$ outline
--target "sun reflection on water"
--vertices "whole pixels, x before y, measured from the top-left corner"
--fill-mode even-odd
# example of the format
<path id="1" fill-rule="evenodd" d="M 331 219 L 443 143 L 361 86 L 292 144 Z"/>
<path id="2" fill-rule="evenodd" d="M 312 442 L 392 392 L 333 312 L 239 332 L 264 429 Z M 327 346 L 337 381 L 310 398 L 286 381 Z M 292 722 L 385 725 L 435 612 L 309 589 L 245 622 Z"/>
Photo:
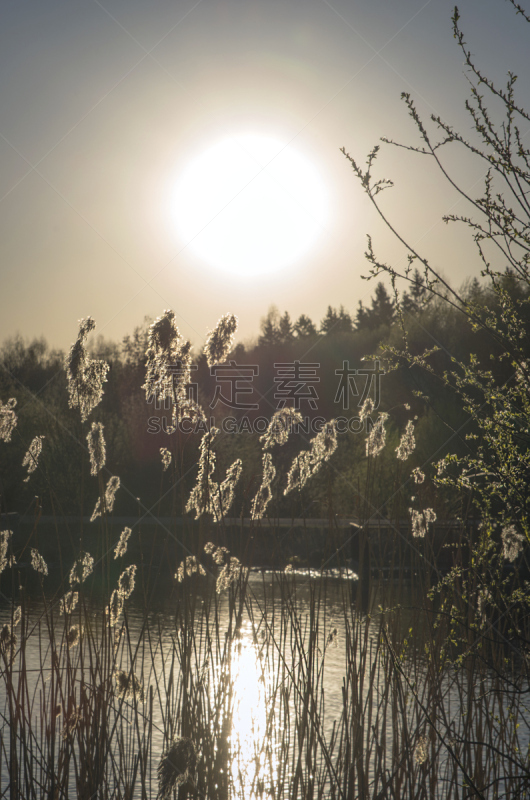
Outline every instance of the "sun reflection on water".
<path id="1" fill-rule="evenodd" d="M 243 797 L 251 797 L 252 793 L 262 787 L 265 780 L 265 771 L 267 766 L 271 767 L 270 760 L 270 751 L 267 740 L 267 718 L 266 675 L 261 662 L 258 649 L 251 641 L 243 638 L 234 649 L 232 655 L 233 697 L 233 709 L 231 739 L 232 760 L 231 773 L 233 783 Z"/>

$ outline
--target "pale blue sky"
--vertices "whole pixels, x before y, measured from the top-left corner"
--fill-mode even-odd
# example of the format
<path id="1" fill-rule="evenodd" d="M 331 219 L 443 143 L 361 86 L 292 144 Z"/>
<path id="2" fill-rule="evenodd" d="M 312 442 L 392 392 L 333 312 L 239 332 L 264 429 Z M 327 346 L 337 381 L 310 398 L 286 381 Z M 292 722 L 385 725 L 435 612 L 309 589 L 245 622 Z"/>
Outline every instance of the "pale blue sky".
<path id="1" fill-rule="evenodd" d="M 18 331 L 28 337 L 44 335 L 52 345 L 66 347 L 74 339 L 79 318 L 93 315 L 103 336 L 119 340 L 147 315 L 156 316 L 169 307 L 175 309 L 182 332 L 198 345 L 220 316 L 230 310 L 240 316 L 240 339 L 257 333 L 260 319 L 272 303 L 296 316 L 304 312 L 319 322 L 329 303 L 355 311 L 359 298 L 367 301 L 374 287 L 362 281 L 366 233 L 370 232 L 387 261 L 403 257 L 376 220 L 339 149 L 343 146 L 361 161 L 381 135 L 412 142 L 416 134 L 399 96 L 403 90 L 412 93 L 422 114 L 438 113 L 470 133 L 470 123 L 461 110 L 467 91 L 462 56 L 451 34 L 452 3 L 441 0 L 369 0 L 222 2 L 215 0 L 100 0 L 29 2 L 2 2 L 0 13 L 0 341 Z M 246 278 L 221 272 L 204 263 L 176 237 L 170 201 L 177 180 L 190 159 L 228 135 L 249 131 L 287 141 L 317 167 L 331 195 L 328 226 L 305 259 L 278 273 Z M 390 148 L 380 154 L 380 171 L 397 182 L 385 204 L 395 220 L 455 284 L 480 270 L 463 232 L 451 232 L 439 221 L 443 212 L 466 212 L 425 163 Z M 520 75 L 519 96 L 528 99 L 529 31 L 504 0 L 465 0 L 460 5 L 462 27 L 479 63 L 500 85 L 509 68 Z M 484 174 L 449 155 L 449 162 L 468 189 Z"/>

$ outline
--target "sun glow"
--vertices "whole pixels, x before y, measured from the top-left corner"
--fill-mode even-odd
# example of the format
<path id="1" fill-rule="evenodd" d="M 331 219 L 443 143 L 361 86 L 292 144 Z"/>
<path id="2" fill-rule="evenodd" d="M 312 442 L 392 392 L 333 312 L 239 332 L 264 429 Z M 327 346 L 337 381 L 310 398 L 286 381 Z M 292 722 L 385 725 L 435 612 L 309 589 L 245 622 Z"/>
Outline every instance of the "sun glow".
<path id="1" fill-rule="evenodd" d="M 272 271 L 292 264 L 308 252 L 321 233 L 327 221 L 328 209 L 327 191 L 317 170 L 307 159 L 291 147 L 271 138 L 249 134 L 225 139 L 196 158 L 180 177 L 174 199 L 174 214 L 180 238 L 198 255 L 213 266 L 236 273 L 250 275 Z"/>

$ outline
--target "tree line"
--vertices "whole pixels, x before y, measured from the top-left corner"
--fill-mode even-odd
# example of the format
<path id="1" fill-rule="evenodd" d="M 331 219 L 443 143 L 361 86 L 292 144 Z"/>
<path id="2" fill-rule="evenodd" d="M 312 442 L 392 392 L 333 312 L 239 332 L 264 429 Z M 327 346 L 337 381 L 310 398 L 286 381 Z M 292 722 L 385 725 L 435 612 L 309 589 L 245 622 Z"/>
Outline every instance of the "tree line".
<path id="1" fill-rule="evenodd" d="M 287 310 L 281 315 L 275 306 L 271 307 L 261 322 L 258 346 L 272 346 L 289 343 L 296 339 L 301 340 L 321 335 L 335 335 L 366 331 L 373 331 L 392 324 L 396 319 L 399 310 L 408 314 L 419 312 L 430 299 L 423 277 L 416 268 L 409 291 L 400 298 L 400 309 L 382 281 L 377 284 L 370 306 L 364 306 L 361 300 L 354 316 L 341 305 L 338 309 L 329 305 L 325 315 L 317 326 L 307 314 L 302 314 L 293 322 Z"/>
<path id="2" fill-rule="evenodd" d="M 201 353 L 195 357 L 192 376 L 202 408 L 219 426 L 227 415 L 271 418 L 277 406 L 277 363 L 313 362 L 320 381 L 315 384 L 316 409 L 303 400 L 300 411 L 309 416 L 355 418 L 372 361 L 367 355 L 379 358 L 383 372 L 379 407 L 374 412 L 374 421 L 380 412 L 389 412 L 387 450 L 379 458 L 374 490 L 381 503 L 395 469 L 395 451 L 402 428 L 411 417 L 416 417 L 417 450 L 414 456 L 418 466 L 447 439 L 448 430 L 456 430 L 466 421 L 462 406 L 439 378 L 451 365 L 451 357 L 467 360 L 471 352 L 489 369 L 496 346 L 484 331 L 474 332 L 465 315 L 437 300 L 426 302 L 419 280 L 418 291 L 405 298 L 391 298 L 383 284 L 377 286 L 369 308 L 364 308 L 355 325 L 346 310 L 329 308 L 318 329 L 305 314 L 290 326 L 289 314 L 268 313 L 254 344 L 237 344 L 229 357 L 240 367 L 254 367 L 254 397 L 260 408 L 252 411 L 224 407 L 214 399 L 220 387 Z M 87 432 L 68 404 L 63 352 L 50 349 L 43 339 L 26 342 L 20 335 L 5 342 L 0 350 L 0 403 L 16 397 L 19 422 L 11 443 L 1 443 L 0 510 L 27 512 L 37 500 L 49 514 L 53 508 L 69 513 L 90 513 L 100 490 L 85 468 L 79 450 L 85 448 Z M 129 488 L 117 500 L 116 513 L 135 514 L 138 495 L 149 505 L 157 502 L 163 485 L 160 513 L 182 513 L 194 477 L 200 434 L 168 433 L 164 423 L 154 427 L 149 421 L 166 413 L 147 402 L 144 388 L 147 332 L 151 321 L 147 319 L 119 343 L 97 338 L 92 343 L 92 356 L 110 363 L 104 397 L 95 417 L 104 425 L 109 469 Z M 366 470 L 365 435 L 351 430 L 342 435 L 334 463 L 340 470 L 340 482 L 332 470 L 316 477 L 311 487 L 310 516 L 327 516 L 327 505 L 333 495 L 334 513 L 353 516 L 359 512 L 357 495 L 351 487 L 363 481 Z M 251 497 L 261 473 L 261 449 L 258 433 L 225 436 L 220 444 L 219 469 L 241 456 L 250 479 L 245 491 Z M 401 335 L 400 314 L 407 318 L 409 345 L 418 354 L 431 347 L 429 370 L 407 365 L 392 371 L 385 370 L 384 348 L 399 345 Z M 43 435 L 42 469 L 37 470 L 28 484 L 23 482 L 22 459 L 35 435 Z M 160 447 L 174 447 L 181 478 L 168 493 L 169 474 L 161 474 Z M 464 290 L 486 314 L 498 300 L 475 280 Z M 279 494 L 275 512 L 285 516 L 302 512 Z M 508 273 L 502 280 L 513 297 L 525 295 L 518 281 Z M 507 379 L 510 366 L 500 359 L 492 366 L 499 383 Z M 463 436 L 451 441 L 457 452 L 465 450 Z M 295 454 L 290 445 L 279 455 L 289 461 Z M 353 374 L 350 391 L 350 378 L 343 375 L 344 368 Z M 305 448 L 309 442 L 304 439 L 296 446 Z M 331 494 L 326 481 L 335 481 Z M 455 513 L 448 504 L 447 515 Z"/>

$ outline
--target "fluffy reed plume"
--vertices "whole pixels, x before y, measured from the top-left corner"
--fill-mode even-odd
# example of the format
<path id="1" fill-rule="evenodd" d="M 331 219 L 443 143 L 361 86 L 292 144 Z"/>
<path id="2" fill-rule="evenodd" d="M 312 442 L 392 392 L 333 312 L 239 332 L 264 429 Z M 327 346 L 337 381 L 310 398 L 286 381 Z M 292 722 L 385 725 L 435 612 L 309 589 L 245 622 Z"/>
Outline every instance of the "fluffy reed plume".
<path id="1" fill-rule="evenodd" d="M 323 463 L 327 462 L 337 448 L 338 444 L 335 423 L 333 419 L 325 424 L 322 429 L 310 442 L 310 450 L 303 451 L 294 459 L 287 477 L 287 484 L 283 495 L 287 495 L 294 489 L 301 489 L 311 477 L 319 471 Z"/>
<path id="2" fill-rule="evenodd" d="M 183 784 L 192 779 L 196 768 L 197 758 L 195 748 L 191 739 L 183 737 L 175 739 L 169 748 L 163 754 L 160 761 L 157 772 L 159 785 L 158 800 L 168 800 L 176 787 Z"/>
<path id="3" fill-rule="evenodd" d="M 77 605 L 79 596 L 78 592 L 71 591 L 67 592 L 59 602 L 60 615 L 67 614 L 71 614 L 75 609 Z"/>
<path id="4" fill-rule="evenodd" d="M 412 522 L 412 533 L 414 537 L 421 538 L 425 537 L 428 524 L 433 522 L 437 519 L 436 514 L 432 508 L 428 508 L 423 511 L 417 511 L 411 508 L 408 509 L 411 514 Z"/>
<path id="5" fill-rule="evenodd" d="M 525 537 L 516 530 L 515 526 L 511 525 L 504 528 L 501 535 L 503 550 L 503 555 L 505 559 L 511 562 L 514 562 L 522 550 L 525 539 Z"/>
<path id="6" fill-rule="evenodd" d="M 112 476 L 108 481 L 104 497 L 102 503 L 102 497 L 98 498 L 97 502 L 90 520 L 91 522 L 93 521 L 104 513 L 110 513 L 113 508 L 116 493 L 120 485 L 120 478 L 116 476 Z"/>
<path id="7" fill-rule="evenodd" d="M 291 432 L 294 424 L 303 422 L 303 418 L 301 413 L 293 408 L 282 408 L 274 413 L 271 419 L 268 429 L 260 438 L 264 450 L 271 449 L 274 444 L 282 445 L 286 443 Z"/>
<path id="8" fill-rule="evenodd" d="M 68 649 L 71 649 L 79 644 L 81 636 L 79 625 L 75 625 L 70 627 L 70 628 L 66 635 L 65 640 Z"/>
<path id="9" fill-rule="evenodd" d="M 13 431 L 17 423 L 17 416 L 14 410 L 17 402 L 16 398 L 10 398 L 5 405 L 0 404 L 0 441 L 9 442 Z"/>
<path id="10" fill-rule="evenodd" d="M 122 556 L 126 553 L 128 545 L 128 541 L 131 535 L 132 531 L 130 527 L 125 527 L 121 534 L 117 545 L 114 551 L 114 559 Z"/>
<path id="11" fill-rule="evenodd" d="M 160 452 L 162 460 L 163 470 L 166 471 L 169 467 L 171 463 L 172 457 L 171 453 L 166 447 L 160 448 Z"/>
<path id="12" fill-rule="evenodd" d="M 79 408 L 82 421 L 85 421 L 91 412 L 101 401 L 103 394 L 103 385 L 106 381 L 109 366 L 105 361 L 89 359 L 85 346 L 88 335 L 95 327 L 95 321 L 89 317 L 81 320 L 77 340 L 71 347 L 69 352 L 65 358 L 65 365 L 69 397 L 69 407 L 74 408 Z"/>
<path id="13" fill-rule="evenodd" d="M 386 441 L 386 434 L 385 423 L 389 415 L 385 412 L 381 412 L 365 443 L 367 456 L 377 456 L 384 448 Z"/>
<path id="14" fill-rule="evenodd" d="M 416 447 L 416 443 L 414 435 L 414 422 L 409 419 L 405 430 L 396 449 L 397 459 L 405 461 L 409 457 Z"/>
<path id="15" fill-rule="evenodd" d="M 428 758 L 428 741 L 426 736 L 421 736 L 417 742 L 415 751 L 414 755 L 416 763 L 420 765 L 426 762 Z"/>
<path id="16" fill-rule="evenodd" d="M 186 574 L 190 578 L 194 573 L 202 576 L 206 576 L 206 572 L 195 556 L 192 555 L 185 558 L 179 566 L 175 578 L 182 583 Z"/>
<path id="17" fill-rule="evenodd" d="M 328 461 L 331 456 L 336 450 L 338 446 L 335 421 L 331 420 L 325 424 L 320 432 L 315 436 L 311 442 L 312 466 L 312 475 L 316 472 L 324 462 Z"/>
<path id="18" fill-rule="evenodd" d="M 146 379 L 143 385 L 148 403 L 154 400 L 163 403 L 167 400 L 171 405 L 174 426 L 181 419 L 185 417 L 204 419 L 204 413 L 198 404 L 186 397 L 186 386 L 190 383 L 191 351 L 191 343 L 184 341 L 175 322 L 175 313 L 171 310 L 167 310 L 150 325 L 148 336 L 148 346 L 146 352 Z"/>
<path id="19" fill-rule="evenodd" d="M 106 450 L 103 432 L 103 425 L 100 423 L 93 422 L 91 429 L 87 436 L 88 445 L 91 468 L 91 475 L 96 476 L 105 464 L 106 458 Z"/>
<path id="20" fill-rule="evenodd" d="M 306 484 L 312 473 L 311 468 L 311 452 L 309 451 L 302 451 L 293 461 L 287 477 L 287 484 L 284 490 L 284 495 L 288 494 L 295 488 L 301 488 Z"/>
<path id="21" fill-rule="evenodd" d="M 82 718 L 82 710 L 81 705 L 73 708 L 72 712 L 67 716 L 65 720 L 65 724 L 62 732 L 62 736 L 64 740 L 66 740 L 73 735 L 76 729 L 78 724 Z"/>
<path id="22" fill-rule="evenodd" d="M 11 663 L 14 659 L 16 651 L 17 639 L 17 635 L 14 633 L 13 628 L 10 623 L 6 623 L 0 630 L 0 653 L 8 663 Z"/>
<path id="23" fill-rule="evenodd" d="M 236 459 L 236 461 L 228 468 L 225 479 L 219 486 L 215 486 L 211 495 L 212 505 L 212 513 L 216 522 L 221 521 L 227 514 L 233 503 L 236 486 L 242 473 L 242 463 L 241 459 Z"/>
<path id="24" fill-rule="evenodd" d="M 92 573 L 94 565 L 94 558 L 88 553 L 82 552 L 75 561 L 70 572 L 69 579 L 70 586 L 77 584 L 82 584 L 91 573 Z"/>
<path id="25" fill-rule="evenodd" d="M 268 504 L 272 498 L 271 484 L 276 474 L 276 470 L 272 463 L 272 457 L 270 453 L 264 453 L 262 461 L 263 465 L 263 474 L 261 486 L 253 500 L 251 510 L 251 517 L 255 520 L 262 519 Z"/>
<path id="26" fill-rule="evenodd" d="M 205 553 L 212 556 L 215 563 L 222 568 L 218 576 L 216 584 L 216 591 L 219 594 L 233 583 L 237 582 L 244 571 L 238 558 L 230 556 L 229 550 L 225 547 L 217 547 L 211 542 L 207 542 L 204 548 Z"/>
<path id="27" fill-rule="evenodd" d="M 242 566 L 238 558 L 232 556 L 229 561 L 224 565 L 217 579 L 216 586 L 216 591 L 219 595 L 224 590 L 228 588 L 232 583 L 236 583 L 239 579 L 243 572 Z"/>
<path id="28" fill-rule="evenodd" d="M 124 598 L 119 590 L 113 590 L 108 606 L 106 608 L 106 615 L 109 627 L 114 627 L 116 624 L 123 610 L 124 604 Z"/>
<path id="29" fill-rule="evenodd" d="M 127 699 L 135 697 L 139 700 L 143 702 L 145 698 L 143 686 L 135 673 L 129 673 L 124 670 L 118 670 L 115 674 L 115 694 L 117 698 L 122 698 Z"/>
<path id="30" fill-rule="evenodd" d="M 20 623 L 22 614 L 21 608 L 19 605 L 12 613 L 12 619 L 11 623 L 6 623 L 0 630 L 0 652 L 9 663 L 13 661 L 16 651 L 17 637 L 13 629 Z"/>
<path id="31" fill-rule="evenodd" d="M 477 597 L 477 613 L 482 622 L 486 622 L 486 610 L 487 606 L 493 602 L 493 598 L 491 593 L 489 589 L 485 588 L 479 590 Z"/>
<path id="32" fill-rule="evenodd" d="M 12 536 L 12 531 L 8 530 L 0 532 L 0 574 L 8 566 L 9 562 L 8 555 L 9 543 Z"/>
<path id="33" fill-rule="evenodd" d="M 219 320 L 214 330 L 208 335 L 204 349 L 208 366 L 213 366 L 216 364 L 223 363 L 232 348 L 235 334 L 238 324 L 238 320 L 236 316 L 232 314 L 224 314 Z"/>
<path id="34" fill-rule="evenodd" d="M 421 470 L 419 467 L 413 469 L 412 474 L 413 477 L 416 484 L 421 484 L 423 483 L 425 479 L 425 475 Z"/>
<path id="35" fill-rule="evenodd" d="M 41 554 L 37 550 L 33 548 L 31 551 L 31 565 L 34 570 L 43 575 L 46 576 L 48 575 L 48 568 L 46 563 Z"/>
<path id="36" fill-rule="evenodd" d="M 361 422 L 368 418 L 374 409 L 374 403 L 371 398 L 367 398 L 364 402 L 360 410 L 359 414 L 359 418 Z"/>
<path id="37" fill-rule="evenodd" d="M 45 437 L 43 435 L 34 437 L 26 453 L 22 462 L 22 466 L 27 468 L 27 476 L 23 482 L 28 482 L 31 474 L 35 471 L 38 465 L 38 460 L 42 450 L 42 441 Z"/>
<path id="38" fill-rule="evenodd" d="M 195 509 L 197 519 L 203 514 L 212 511 L 213 501 L 212 499 L 215 494 L 217 488 L 212 479 L 212 475 L 215 468 L 216 458 L 215 453 L 212 449 L 213 442 L 219 433 L 219 428 L 213 427 L 203 435 L 200 446 L 199 465 L 199 470 L 196 484 L 191 493 L 186 506 L 186 511 L 189 512 Z"/>
<path id="39" fill-rule="evenodd" d="M 135 583 L 135 578 L 137 567 L 133 564 L 128 567 L 120 576 L 118 580 L 118 590 L 124 599 L 128 599 L 134 589 Z"/>
<path id="40" fill-rule="evenodd" d="M 22 616 L 22 610 L 21 606 L 17 606 L 13 612 L 12 619 L 12 626 L 15 627 L 20 623 Z"/>
<path id="41" fill-rule="evenodd" d="M 230 554 L 228 549 L 225 547 L 216 547 L 212 542 L 208 542 L 204 547 L 204 552 L 207 554 L 212 556 L 212 558 L 217 565 L 223 565 L 226 561 Z"/>

